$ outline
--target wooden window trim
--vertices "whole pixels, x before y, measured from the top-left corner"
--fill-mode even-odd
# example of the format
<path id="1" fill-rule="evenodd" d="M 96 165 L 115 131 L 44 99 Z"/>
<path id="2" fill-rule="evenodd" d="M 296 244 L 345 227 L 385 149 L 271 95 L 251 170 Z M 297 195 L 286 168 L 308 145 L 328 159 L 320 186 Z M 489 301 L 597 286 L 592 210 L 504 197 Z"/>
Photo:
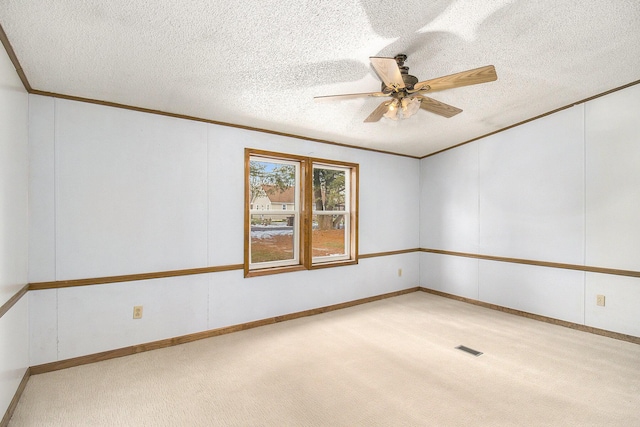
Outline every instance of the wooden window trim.
<path id="1" fill-rule="evenodd" d="M 359 165 L 354 163 L 311 157 L 301 156 L 256 149 L 245 148 L 244 183 L 244 277 L 253 277 L 290 272 L 358 264 L 358 248 L 359 176 Z M 251 225 L 249 179 L 251 157 L 262 157 L 269 159 L 292 161 L 297 161 L 300 165 L 300 203 L 299 264 L 289 266 L 269 267 L 262 269 L 250 269 L 249 261 L 250 257 L 250 233 Z M 350 201 L 350 208 L 349 259 L 330 261 L 312 264 L 311 244 L 312 240 L 313 184 L 311 177 L 314 164 L 340 167 L 349 169 L 351 183 L 349 191 Z"/>

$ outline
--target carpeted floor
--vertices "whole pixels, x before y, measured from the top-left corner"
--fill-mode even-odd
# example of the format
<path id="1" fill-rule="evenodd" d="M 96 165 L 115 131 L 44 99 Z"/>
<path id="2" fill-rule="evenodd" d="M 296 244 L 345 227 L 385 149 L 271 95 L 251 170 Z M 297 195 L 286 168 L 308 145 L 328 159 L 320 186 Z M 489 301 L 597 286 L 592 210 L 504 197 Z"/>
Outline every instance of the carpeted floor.
<path id="1" fill-rule="evenodd" d="M 386 300 L 145 353 L 31 377 L 9 426 L 436 426 L 640 426 L 640 346 L 499 312 L 420 292 L 416 292 Z M 485 353 L 478 358 L 454 348 L 461 344 Z"/>

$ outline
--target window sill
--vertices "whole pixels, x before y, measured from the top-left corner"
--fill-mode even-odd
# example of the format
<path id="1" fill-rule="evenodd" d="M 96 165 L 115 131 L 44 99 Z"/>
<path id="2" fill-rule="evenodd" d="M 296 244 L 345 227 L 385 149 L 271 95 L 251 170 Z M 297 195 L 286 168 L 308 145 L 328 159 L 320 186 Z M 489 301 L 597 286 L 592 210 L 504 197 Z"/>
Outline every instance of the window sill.
<path id="1" fill-rule="evenodd" d="M 245 270 L 244 278 L 264 276 L 268 275 L 299 271 L 303 271 L 307 270 L 304 265 L 292 265 L 294 266 L 276 267 L 268 268 L 252 270 Z"/>
<path id="2" fill-rule="evenodd" d="M 357 265 L 359 260 L 355 259 L 347 259 L 349 260 L 332 261 L 314 264 L 311 267 L 311 269 L 317 269 L 335 267 L 353 265 Z"/>

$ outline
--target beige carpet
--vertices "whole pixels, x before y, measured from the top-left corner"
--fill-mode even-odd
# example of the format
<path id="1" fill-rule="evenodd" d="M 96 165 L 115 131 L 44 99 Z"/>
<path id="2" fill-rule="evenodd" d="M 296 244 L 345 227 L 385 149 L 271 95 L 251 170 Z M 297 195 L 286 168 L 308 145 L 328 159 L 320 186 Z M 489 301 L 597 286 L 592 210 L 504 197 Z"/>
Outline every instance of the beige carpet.
<path id="1" fill-rule="evenodd" d="M 420 292 L 377 302 L 178 346 L 31 377 L 9 426 L 426 426 L 640 426 L 640 346 L 470 305 Z M 454 348 L 460 343 L 485 353 L 478 358 Z"/>

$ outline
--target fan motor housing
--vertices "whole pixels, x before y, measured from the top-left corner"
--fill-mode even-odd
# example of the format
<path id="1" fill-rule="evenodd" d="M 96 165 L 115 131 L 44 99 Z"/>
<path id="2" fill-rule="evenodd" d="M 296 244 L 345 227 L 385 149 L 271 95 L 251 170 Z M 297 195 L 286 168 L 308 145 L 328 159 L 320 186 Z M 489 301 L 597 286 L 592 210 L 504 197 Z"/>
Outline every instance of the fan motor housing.
<path id="1" fill-rule="evenodd" d="M 418 83 L 418 79 L 414 75 L 408 75 L 409 67 L 404 65 L 404 61 L 407 59 L 407 55 L 403 54 L 399 54 L 394 57 L 398 65 L 405 87 L 410 90 L 413 89 L 414 85 Z M 393 89 L 392 88 L 388 88 L 383 82 L 382 85 L 382 91 L 385 92 Z"/>
<path id="2" fill-rule="evenodd" d="M 416 77 L 405 72 L 401 68 L 402 77 L 405 87 L 410 90 L 413 89 L 414 85 L 418 83 L 418 79 Z M 386 86 L 383 82 L 381 86 L 383 92 L 387 92 L 393 89 Z M 404 67 L 402 68 L 407 68 L 408 70 L 408 67 Z"/>
<path id="3" fill-rule="evenodd" d="M 418 78 L 412 75 L 402 73 L 402 77 L 406 87 L 409 89 L 413 89 L 413 87 L 417 82 L 418 84 Z"/>

